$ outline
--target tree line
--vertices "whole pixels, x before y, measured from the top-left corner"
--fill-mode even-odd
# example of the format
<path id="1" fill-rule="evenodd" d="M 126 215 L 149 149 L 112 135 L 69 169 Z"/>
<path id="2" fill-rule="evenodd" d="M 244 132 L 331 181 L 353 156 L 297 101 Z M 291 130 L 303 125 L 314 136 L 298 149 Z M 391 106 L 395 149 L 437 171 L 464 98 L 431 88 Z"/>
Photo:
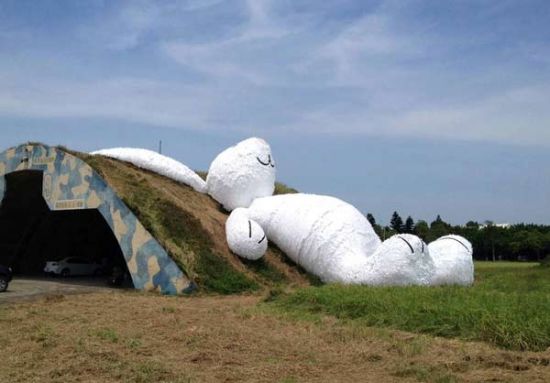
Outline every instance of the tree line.
<path id="1" fill-rule="evenodd" d="M 367 218 L 380 238 L 384 240 L 395 234 L 402 233 L 415 234 L 428 243 L 433 241 L 442 236 L 449 234 L 456 234 L 465 237 L 472 243 L 474 251 L 473 256 L 475 260 L 482 260 L 539 261 L 550 256 L 550 225 L 518 224 L 502 227 L 495 225 L 492 221 L 487 221 L 481 224 L 474 221 L 469 221 L 465 225 L 454 226 L 446 222 L 438 214 L 435 220 L 430 223 L 423 220 L 415 221 L 410 215 L 404 221 L 398 213 L 393 212 L 389 226 L 378 225 L 373 214 L 367 214 Z"/>

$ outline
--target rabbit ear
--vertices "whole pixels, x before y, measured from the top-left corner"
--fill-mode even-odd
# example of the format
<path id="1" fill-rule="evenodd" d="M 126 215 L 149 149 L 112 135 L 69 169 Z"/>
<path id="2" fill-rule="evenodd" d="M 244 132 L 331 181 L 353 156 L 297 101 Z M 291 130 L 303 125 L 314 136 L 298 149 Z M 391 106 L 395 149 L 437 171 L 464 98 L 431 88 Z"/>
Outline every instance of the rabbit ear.
<path id="1" fill-rule="evenodd" d="M 248 218 L 247 209 L 239 208 L 232 212 L 226 222 L 226 237 L 229 248 L 240 257 L 251 260 L 256 260 L 262 257 L 266 252 L 268 242 L 264 231 L 258 223 Z"/>

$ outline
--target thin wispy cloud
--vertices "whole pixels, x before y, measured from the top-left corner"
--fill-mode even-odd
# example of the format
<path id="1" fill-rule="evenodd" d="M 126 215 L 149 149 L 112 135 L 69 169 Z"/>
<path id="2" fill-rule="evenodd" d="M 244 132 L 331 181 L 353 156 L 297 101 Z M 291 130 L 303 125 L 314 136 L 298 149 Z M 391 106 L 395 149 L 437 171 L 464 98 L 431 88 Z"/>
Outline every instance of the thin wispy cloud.
<path id="1" fill-rule="evenodd" d="M 0 113 L 5 115 L 36 116 L 50 118 L 71 117 L 85 118 L 90 116 L 108 119 L 114 119 L 174 128 L 205 129 L 211 128 L 211 124 L 216 124 L 213 111 L 216 107 L 211 103 L 206 102 L 202 99 L 217 100 L 209 89 L 192 86 L 187 87 L 175 86 L 169 83 L 131 78 L 115 78 L 117 79 L 88 82 L 65 82 L 58 80 L 51 82 L 45 81 L 26 91 L 16 87 L 4 87 L 0 92 Z"/>
<path id="2" fill-rule="evenodd" d="M 338 196 L 384 222 L 396 208 L 401 214 L 431 220 L 438 214 L 455 223 L 477 220 L 547 222 L 550 215 L 548 164 L 550 141 L 550 29 L 548 22 L 550 5 L 546 0 L 514 1 L 490 0 L 457 2 L 381 0 L 192 0 L 78 1 L 66 0 L 34 2 L 6 0 L 0 2 L 0 127 L 4 147 L 29 140 L 41 140 L 83 151 L 113 146 L 156 147 L 162 138 L 166 153 L 197 169 L 206 169 L 218 151 L 250 135 L 269 139 L 277 156 L 279 178 L 302 191 Z"/>
<path id="3" fill-rule="evenodd" d="M 545 100 L 550 99 L 549 53 L 543 39 L 549 35 L 542 16 L 533 15 L 522 3 L 489 2 L 427 7 L 425 3 L 384 1 L 368 3 L 353 1 L 321 5 L 313 1 L 175 1 L 161 2 L 140 0 L 135 2 L 91 3 L 87 6 L 60 4 L 57 11 L 74 13 L 74 20 L 62 20 L 50 36 L 37 35 L 36 23 L 11 20 L 25 15 L 10 14 L 11 7 L 4 6 L 0 36 L 2 56 L 17 58 L 0 63 L 0 69 L 9 75 L 0 76 L 0 116 L 108 118 L 177 128 L 210 131 L 229 129 L 237 131 L 299 131 L 317 134 L 376 135 L 488 141 L 550 146 L 550 117 Z M 515 18 L 530 19 L 531 31 L 512 22 Z M 58 49 L 42 49 L 44 42 Z M 23 36 L 35 36 L 32 42 Z"/>

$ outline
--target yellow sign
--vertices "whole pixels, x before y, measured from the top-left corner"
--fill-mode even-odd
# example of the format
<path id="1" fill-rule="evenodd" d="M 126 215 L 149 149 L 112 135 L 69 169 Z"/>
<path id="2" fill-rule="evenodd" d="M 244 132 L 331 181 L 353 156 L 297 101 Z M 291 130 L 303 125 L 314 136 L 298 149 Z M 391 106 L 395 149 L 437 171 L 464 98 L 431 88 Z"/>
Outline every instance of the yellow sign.
<path id="1" fill-rule="evenodd" d="M 83 209 L 85 206 L 85 201 L 82 199 L 76 199 L 72 200 L 64 200 L 56 201 L 54 207 L 55 210 L 68 210 Z"/>
<path id="2" fill-rule="evenodd" d="M 48 157 L 43 156 L 39 157 L 33 157 L 32 160 L 32 164 L 35 165 L 46 165 L 55 161 L 55 156 L 50 156 Z"/>

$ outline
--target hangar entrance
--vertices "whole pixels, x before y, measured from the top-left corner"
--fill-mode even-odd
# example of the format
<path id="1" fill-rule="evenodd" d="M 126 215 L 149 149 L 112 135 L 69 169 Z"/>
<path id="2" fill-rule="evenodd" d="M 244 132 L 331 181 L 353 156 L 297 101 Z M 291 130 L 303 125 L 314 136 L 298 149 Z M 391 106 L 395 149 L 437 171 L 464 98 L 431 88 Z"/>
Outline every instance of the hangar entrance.
<path id="1" fill-rule="evenodd" d="M 63 281 L 79 283 L 83 280 L 104 285 L 114 280 L 115 275 L 125 276 L 117 280 L 122 286 L 133 287 L 124 257 L 117 240 L 106 221 L 97 209 L 51 211 L 42 196 L 43 171 L 25 170 L 6 174 L 6 192 L 0 207 L 0 264 L 11 267 L 15 276 L 31 277 L 44 276 L 45 262 L 54 262 L 58 265 L 52 265 L 52 275 L 64 276 Z"/>

